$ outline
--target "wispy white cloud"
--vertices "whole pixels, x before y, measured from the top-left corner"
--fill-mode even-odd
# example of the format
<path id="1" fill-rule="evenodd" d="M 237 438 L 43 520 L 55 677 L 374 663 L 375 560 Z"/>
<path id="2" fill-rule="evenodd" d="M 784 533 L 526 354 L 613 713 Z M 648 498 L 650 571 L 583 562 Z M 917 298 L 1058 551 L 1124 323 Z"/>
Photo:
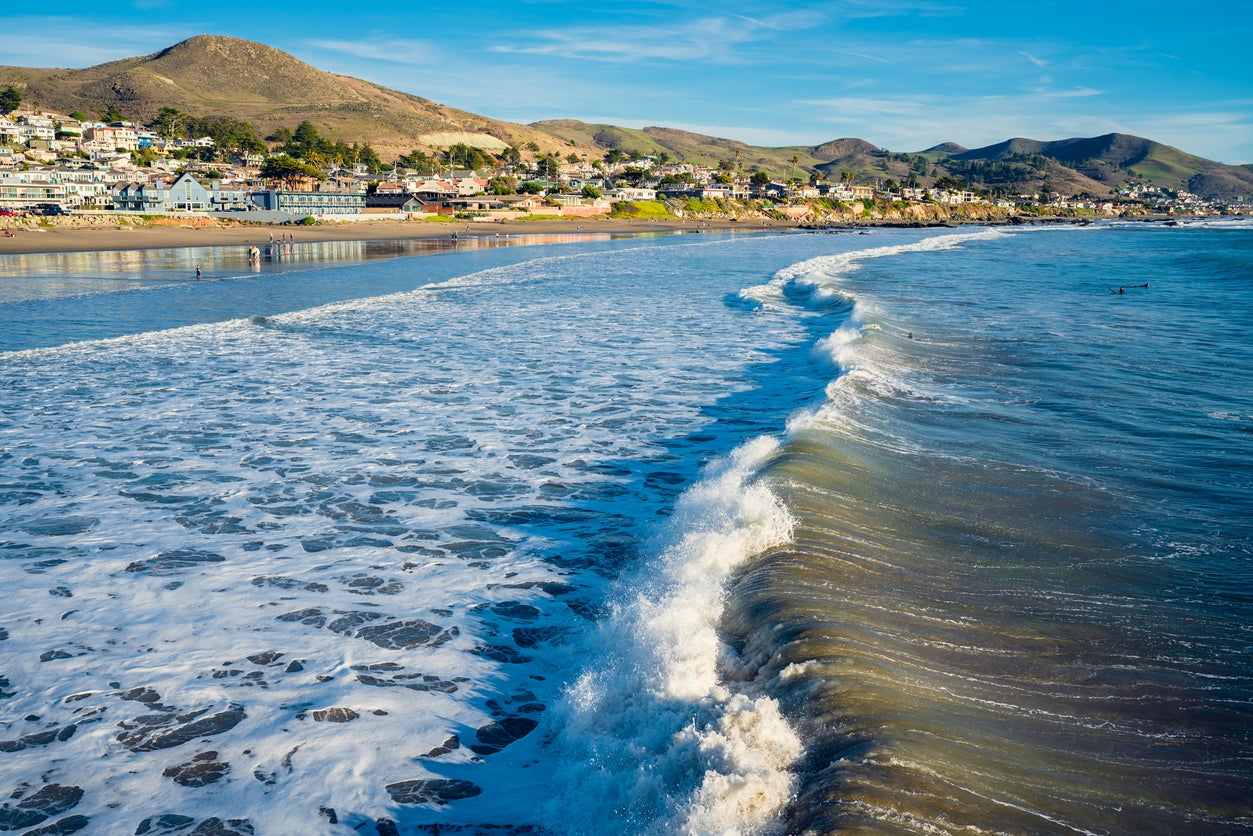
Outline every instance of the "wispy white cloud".
<path id="1" fill-rule="evenodd" d="M 0 28 L 0 63 L 14 66 L 79 68 L 151 53 L 204 31 L 204 27 L 173 24 L 166 26 L 112 25 L 77 17 L 36 16 L 9 17 Z"/>
<path id="2" fill-rule="evenodd" d="M 386 37 L 367 38 L 347 40 L 325 39 L 314 39 L 304 42 L 310 47 L 331 52 L 374 61 L 383 61 L 402 64 L 424 66 L 441 60 L 442 51 L 429 41 Z"/>
<path id="3" fill-rule="evenodd" d="M 791 12 L 760 19 L 737 15 L 715 16 L 655 25 L 579 26 L 546 29 L 527 33 L 517 43 L 499 43 L 488 48 L 493 52 L 545 56 L 619 63 L 634 63 L 642 60 L 736 62 L 743 59 L 733 50 L 736 46 L 774 38 L 781 33 L 817 25 L 823 18 L 813 13 Z"/>
<path id="4" fill-rule="evenodd" d="M 841 13 L 849 17 L 874 17 L 905 16 L 938 17 L 957 16 L 963 14 L 966 10 L 963 5 L 929 0 L 846 0 L 841 6 Z"/>
<path id="5" fill-rule="evenodd" d="M 1025 51 L 1020 50 L 1018 53 L 1029 60 L 1033 64 L 1038 67 L 1043 67 L 1048 66 L 1049 62 L 1048 61 L 1037 57 Z"/>
<path id="6" fill-rule="evenodd" d="M 1079 87 L 1067 90 L 1054 90 L 1042 88 L 1037 89 L 1034 93 L 1033 98 L 1037 100 L 1049 100 L 1064 99 L 1085 98 L 1104 95 L 1104 91 L 1085 87 Z"/>
<path id="7" fill-rule="evenodd" d="M 890 64 L 895 63 L 888 59 L 876 56 L 849 50 L 837 50 L 837 52 L 847 55 L 865 60 L 886 64 Z"/>
<path id="8" fill-rule="evenodd" d="M 934 107 L 936 97 L 916 96 L 911 97 L 876 98 L 860 97 L 842 97 L 800 101 L 801 105 L 826 111 L 830 113 L 849 113 L 867 115 L 906 116 L 914 116 Z"/>
<path id="9" fill-rule="evenodd" d="M 917 48 L 964 51 L 982 48 L 992 45 L 992 41 L 976 38 L 956 38 L 954 39 L 916 39 L 909 42 L 908 46 L 912 49 L 919 49 Z"/>

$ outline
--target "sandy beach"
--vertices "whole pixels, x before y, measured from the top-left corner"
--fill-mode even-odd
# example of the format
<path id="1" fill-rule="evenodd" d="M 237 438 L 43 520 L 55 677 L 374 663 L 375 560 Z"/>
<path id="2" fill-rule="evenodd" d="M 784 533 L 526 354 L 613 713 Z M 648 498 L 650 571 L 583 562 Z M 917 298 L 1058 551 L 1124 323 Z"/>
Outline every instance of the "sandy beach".
<path id="1" fill-rule="evenodd" d="M 149 226 L 108 224 L 78 225 L 62 221 L 43 226 L 11 225 L 14 237 L 0 237 L 0 255 L 57 252 L 109 251 L 202 246 L 244 246 L 267 243 L 281 235 L 293 235 L 296 242 L 357 241 L 448 237 L 455 233 L 460 235 L 595 233 L 632 233 L 690 231 L 747 231 L 768 228 L 795 228 L 795 224 L 782 222 L 736 222 L 724 220 L 636 220 L 607 218 L 492 222 L 484 221 L 450 223 L 390 220 L 318 223 L 313 225 L 215 224 Z"/>

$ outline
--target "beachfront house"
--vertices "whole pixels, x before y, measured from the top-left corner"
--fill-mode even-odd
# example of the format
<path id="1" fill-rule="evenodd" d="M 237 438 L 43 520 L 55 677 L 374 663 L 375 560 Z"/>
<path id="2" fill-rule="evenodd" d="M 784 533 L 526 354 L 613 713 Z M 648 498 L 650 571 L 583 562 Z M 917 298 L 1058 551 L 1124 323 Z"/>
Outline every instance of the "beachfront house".
<path id="1" fill-rule="evenodd" d="M 613 200 L 621 202 L 652 201 L 657 199 L 658 193 L 656 189 L 631 187 L 619 187 L 609 192 L 608 197 Z"/>
<path id="2" fill-rule="evenodd" d="M 403 213 L 424 212 L 422 201 L 415 196 L 404 192 L 397 193 L 393 191 L 384 192 L 381 188 L 373 195 L 367 194 L 365 198 L 365 208 L 367 212 Z"/>
<path id="3" fill-rule="evenodd" d="M 366 191 L 290 191 L 271 189 L 251 192 L 250 197 L 254 206 L 262 210 L 284 212 L 300 217 L 321 216 L 347 216 L 364 214 Z"/>
<path id="4" fill-rule="evenodd" d="M 137 211 L 151 213 L 207 211 L 215 209 L 212 192 L 187 172 L 185 172 L 172 183 L 167 184 L 163 181 L 118 183 L 111 191 L 114 208 L 120 211 Z"/>
<path id="5" fill-rule="evenodd" d="M 0 208 L 16 210 L 26 209 L 42 203 L 54 203 L 60 205 L 66 205 L 68 196 L 65 184 L 45 179 L 38 179 L 15 176 L 0 177 Z"/>

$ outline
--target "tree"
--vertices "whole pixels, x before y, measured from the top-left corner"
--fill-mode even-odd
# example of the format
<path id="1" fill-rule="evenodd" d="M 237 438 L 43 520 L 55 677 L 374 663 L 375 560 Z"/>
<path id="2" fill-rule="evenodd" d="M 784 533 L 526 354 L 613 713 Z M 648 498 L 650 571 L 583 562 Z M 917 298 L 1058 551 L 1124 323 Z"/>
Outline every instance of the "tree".
<path id="1" fill-rule="evenodd" d="M 355 144 L 350 146 L 342 140 L 337 140 L 333 144 L 328 156 L 332 159 L 342 164 L 349 165 L 357 162 L 357 148 Z"/>
<path id="2" fill-rule="evenodd" d="M 270 142 L 281 145 L 285 145 L 291 142 L 293 134 L 290 128 L 284 127 L 278 127 L 265 139 Z"/>
<path id="3" fill-rule="evenodd" d="M 149 126 L 160 135 L 167 138 L 186 138 L 180 127 L 186 124 L 186 115 L 175 108 L 165 106 L 160 108 L 156 117 Z"/>
<path id="4" fill-rule="evenodd" d="M 693 176 L 688 171 L 675 174 L 667 174 L 660 179 L 658 185 L 662 187 L 681 185 L 693 185 L 695 181 Z"/>
<path id="5" fill-rule="evenodd" d="M 460 143 L 450 147 L 447 156 L 447 162 L 454 167 L 460 165 L 467 169 L 474 170 L 486 167 L 490 160 L 479 148 Z"/>
<path id="6" fill-rule="evenodd" d="M 537 174 L 542 177 L 548 179 L 555 179 L 558 175 L 560 166 L 558 162 L 550 156 L 544 155 L 536 161 Z"/>
<path id="7" fill-rule="evenodd" d="M 155 149 L 149 147 L 131 151 L 130 154 L 134 165 L 141 168 L 150 166 L 157 156 Z"/>
<path id="8" fill-rule="evenodd" d="M 638 186 L 647 178 L 648 173 L 645 169 L 635 166 L 631 166 L 623 170 L 621 177 L 633 186 Z"/>
<path id="9" fill-rule="evenodd" d="M 186 122 L 185 134 L 196 137 L 207 136 L 214 140 L 215 149 L 223 153 L 234 151 L 248 152 L 261 154 L 268 150 L 255 125 L 245 120 L 227 116 L 211 116 L 199 118 L 184 115 Z"/>
<path id="10" fill-rule="evenodd" d="M 354 144 L 353 148 L 356 154 L 356 161 L 365 166 L 369 172 L 376 172 L 380 170 L 383 164 L 375 150 L 368 144 L 363 144 L 359 147 Z"/>
<path id="11" fill-rule="evenodd" d="M 625 155 L 624 152 L 616 148 L 610 148 L 604 155 L 604 161 L 611 165 L 615 165 L 623 159 Z"/>
<path id="12" fill-rule="evenodd" d="M 750 183 L 759 188 L 768 185 L 772 180 L 771 176 L 766 172 L 762 170 L 757 170 L 750 176 Z"/>
<path id="13" fill-rule="evenodd" d="M 415 149 L 408 154 L 400 156 L 395 160 L 398 167 L 410 168 L 420 172 L 433 172 L 436 166 L 433 160 L 424 152 L 417 149 Z"/>
<path id="14" fill-rule="evenodd" d="M 80 122 L 88 121 L 88 116 L 84 113 L 80 111 L 74 111 L 68 114 L 69 118 L 73 119 Z"/>
<path id="15" fill-rule="evenodd" d="M 263 179 L 283 181 L 290 189 L 299 181 L 311 178 L 321 180 L 325 180 L 325 175 L 313 166 L 284 154 L 267 158 L 261 169 L 261 175 Z"/>
<path id="16" fill-rule="evenodd" d="M 594 186 L 589 184 L 582 187 L 581 194 L 582 197 L 595 199 L 601 197 L 600 191 Z"/>
<path id="17" fill-rule="evenodd" d="M 324 157 L 333 155 L 334 145 L 330 140 L 321 137 L 316 127 L 310 121 L 306 120 L 301 122 L 293 132 L 290 140 L 286 144 L 283 150 L 291 157 L 307 159 L 311 154 L 318 154 Z"/>
<path id="18" fill-rule="evenodd" d="M 7 114 L 17 109 L 21 105 L 22 97 L 19 91 L 11 85 L 0 93 L 0 113 Z"/>
<path id="19" fill-rule="evenodd" d="M 508 195 L 517 193 L 518 183 L 517 178 L 509 177 L 493 177 L 488 180 L 487 188 L 487 192 L 494 195 Z"/>
<path id="20" fill-rule="evenodd" d="M 124 121 L 125 117 L 115 104 L 111 104 L 101 115 L 102 122 L 113 122 Z"/>

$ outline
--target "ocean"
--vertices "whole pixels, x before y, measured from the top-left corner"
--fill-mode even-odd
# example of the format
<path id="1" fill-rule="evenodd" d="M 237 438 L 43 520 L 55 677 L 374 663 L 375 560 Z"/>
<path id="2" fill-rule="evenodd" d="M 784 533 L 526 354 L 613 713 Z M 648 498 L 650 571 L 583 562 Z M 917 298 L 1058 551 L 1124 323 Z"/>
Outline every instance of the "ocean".
<path id="1" fill-rule="evenodd" d="M 450 241 L 275 245 L 256 268 L 234 249 L 202 249 L 0 257 L 0 572 L 9 597 L 0 618 L 0 830 L 49 834 L 701 834 L 924 833 L 1234 834 L 1253 831 L 1253 347 L 1253 223 L 1218 221 L 778 234 L 483 236 Z"/>

